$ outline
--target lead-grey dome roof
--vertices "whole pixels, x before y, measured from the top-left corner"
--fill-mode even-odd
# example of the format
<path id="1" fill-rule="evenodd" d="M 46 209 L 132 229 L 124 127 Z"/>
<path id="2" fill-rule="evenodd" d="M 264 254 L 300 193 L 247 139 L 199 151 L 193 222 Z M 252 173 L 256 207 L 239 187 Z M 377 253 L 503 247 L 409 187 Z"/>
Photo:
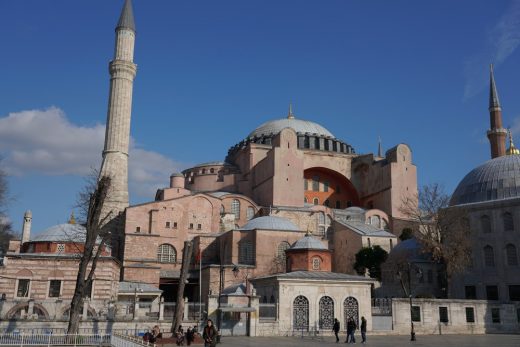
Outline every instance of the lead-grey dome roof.
<path id="1" fill-rule="evenodd" d="M 263 216 L 252 219 L 239 230 L 252 230 L 256 229 L 273 230 L 296 231 L 301 231 L 296 225 L 286 218 L 273 216 Z"/>
<path id="2" fill-rule="evenodd" d="M 83 225 L 66 223 L 53 226 L 36 235 L 29 240 L 32 242 L 70 242 L 85 243 L 86 229 Z"/>
<path id="3" fill-rule="evenodd" d="M 322 126 L 318 124 L 313 122 L 295 118 L 284 118 L 266 122 L 258 127 L 247 136 L 250 138 L 265 136 L 269 136 L 278 134 L 283 129 L 288 127 L 293 129 L 296 133 L 303 134 L 307 133 L 316 134 L 322 136 L 336 138 L 332 133 Z"/>
<path id="4" fill-rule="evenodd" d="M 464 177 L 455 190 L 450 201 L 450 205 L 456 205 L 520 197 L 520 155 L 506 155 L 488 161 L 474 169 Z"/>
<path id="5" fill-rule="evenodd" d="M 298 249 L 302 249 L 327 250 L 327 249 L 323 244 L 322 242 L 312 236 L 312 235 L 308 234 L 294 243 L 290 248 L 291 250 Z"/>

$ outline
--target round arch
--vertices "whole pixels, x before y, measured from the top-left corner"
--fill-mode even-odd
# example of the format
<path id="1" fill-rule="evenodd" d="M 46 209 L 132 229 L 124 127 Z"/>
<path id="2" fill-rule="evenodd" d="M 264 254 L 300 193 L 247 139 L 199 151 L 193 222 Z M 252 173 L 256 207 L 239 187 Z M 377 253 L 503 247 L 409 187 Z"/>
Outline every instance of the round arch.
<path id="1" fill-rule="evenodd" d="M 331 207 L 343 209 L 352 206 L 359 206 L 360 204 L 359 194 L 353 183 L 349 179 L 339 172 L 323 167 L 311 167 L 304 170 L 304 180 L 306 180 L 304 195 L 304 199 L 311 201 L 318 199 L 321 204 L 326 204 Z"/>

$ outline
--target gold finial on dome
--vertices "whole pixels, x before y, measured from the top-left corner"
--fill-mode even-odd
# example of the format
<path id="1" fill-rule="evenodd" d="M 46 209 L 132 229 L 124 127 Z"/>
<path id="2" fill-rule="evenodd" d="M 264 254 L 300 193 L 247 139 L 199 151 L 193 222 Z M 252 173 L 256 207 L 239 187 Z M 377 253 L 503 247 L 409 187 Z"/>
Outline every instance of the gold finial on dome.
<path id="1" fill-rule="evenodd" d="M 513 140 L 512 134 L 510 129 L 508 129 L 509 143 L 509 147 L 506 151 L 506 154 L 509 155 L 518 155 L 520 154 L 520 150 L 519 149 L 515 147 Z"/>
<path id="2" fill-rule="evenodd" d="M 72 225 L 76 224 L 75 215 L 74 217 L 74 212 L 72 210 L 68 223 L 70 224 L 74 224 Z"/>
<path id="3" fill-rule="evenodd" d="M 292 110 L 292 103 L 289 104 L 289 109 L 287 118 L 290 119 L 294 119 L 295 117 Z"/>

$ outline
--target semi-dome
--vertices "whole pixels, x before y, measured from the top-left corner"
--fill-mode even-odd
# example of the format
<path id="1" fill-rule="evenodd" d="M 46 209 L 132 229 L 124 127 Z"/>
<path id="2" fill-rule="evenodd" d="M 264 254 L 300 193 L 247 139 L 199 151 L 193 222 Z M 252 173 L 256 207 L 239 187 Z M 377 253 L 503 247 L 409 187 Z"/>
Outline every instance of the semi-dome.
<path id="1" fill-rule="evenodd" d="M 520 197 L 520 155 L 506 155 L 488 161 L 474 169 L 464 177 L 455 190 L 450 201 L 450 205 L 456 205 L 497 200 Z"/>
<path id="2" fill-rule="evenodd" d="M 239 230 L 252 230 L 256 229 L 271 230 L 296 231 L 301 231 L 296 225 L 286 218 L 273 216 L 263 216 L 252 219 Z"/>
<path id="3" fill-rule="evenodd" d="M 312 134 L 316 134 L 319 136 L 330 137 L 335 138 L 332 133 L 322 126 L 314 122 L 295 118 L 284 118 L 266 122 L 258 127 L 248 135 L 248 138 L 252 138 L 266 136 L 270 136 L 275 135 L 281 132 L 285 128 L 292 128 L 296 133 L 301 134 L 309 133 Z"/>
<path id="4" fill-rule="evenodd" d="M 86 229 L 84 226 L 77 224 L 64 223 L 64 224 L 55 225 L 47 229 L 31 238 L 30 242 L 69 242 L 84 243 L 86 235 Z"/>
<path id="5" fill-rule="evenodd" d="M 302 238 L 296 241 L 290 248 L 291 250 L 302 249 L 323 250 L 327 250 L 327 248 L 318 239 L 314 238 L 311 234 L 307 234 Z"/>

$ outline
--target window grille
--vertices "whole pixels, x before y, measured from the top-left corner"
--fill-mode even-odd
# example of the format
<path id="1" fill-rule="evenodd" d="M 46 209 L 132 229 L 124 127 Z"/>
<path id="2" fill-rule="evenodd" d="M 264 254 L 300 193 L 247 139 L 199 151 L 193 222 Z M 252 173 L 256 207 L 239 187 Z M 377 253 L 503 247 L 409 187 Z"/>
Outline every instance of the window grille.
<path id="1" fill-rule="evenodd" d="M 442 323 L 447 323 L 449 322 L 448 315 L 448 308 L 444 306 L 440 306 L 439 309 L 439 321 Z"/>
<path id="2" fill-rule="evenodd" d="M 512 214 L 508 212 L 507 212 L 503 214 L 503 217 L 504 231 L 513 231 L 514 229 L 514 223 Z"/>
<path id="3" fill-rule="evenodd" d="M 515 245 L 511 244 L 507 244 L 509 245 L 506 245 L 506 251 L 507 265 L 512 266 L 518 266 L 518 262 L 517 251 Z"/>
<path id="4" fill-rule="evenodd" d="M 30 281 L 30 279 L 19 279 L 18 282 L 17 297 L 29 297 Z"/>
<path id="5" fill-rule="evenodd" d="M 348 319 L 351 318 L 355 321 L 357 326 L 359 326 L 359 305 L 357 300 L 353 297 L 348 297 L 343 301 L 344 317 L 345 321 L 344 322 L 344 327 L 348 326 L 347 325 Z"/>
<path id="6" fill-rule="evenodd" d="M 157 256 L 158 261 L 162 263 L 175 263 L 176 261 L 176 251 L 174 247 L 172 245 L 168 244 L 163 244 L 158 247 Z"/>
<path id="7" fill-rule="evenodd" d="M 249 206 L 247 209 L 246 215 L 247 219 L 248 220 L 249 220 L 253 219 L 255 212 L 253 207 Z"/>
<path id="8" fill-rule="evenodd" d="M 251 241 L 243 241 L 240 243 L 239 252 L 239 263 L 244 264 L 254 264 L 254 261 L 253 246 Z"/>
<path id="9" fill-rule="evenodd" d="M 484 247 L 484 258 L 485 266 L 488 267 L 495 267 L 495 263 L 494 254 L 493 248 L 490 246 L 488 245 Z"/>
<path id="10" fill-rule="evenodd" d="M 328 296 L 325 296 L 320 299 L 319 304 L 319 325 L 320 329 L 332 330 L 334 322 L 334 303 L 332 298 Z"/>
<path id="11" fill-rule="evenodd" d="M 49 297 L 58 297 L 60 296 L 61 288 L 61 280 L 51 280 L 49 286 Z"/>
<path id="12" fill-rule="evenodd" d="M 312 266 L 313 270 L 319 270 L 320 268 L 321 262 L 320 258 L 316 257 L 312 259 Z"/>
<path id="13" fill-rule="evenodd" d="M 239 200 L 235 199 L 232 201 L 231 210 L 231 214 L 232 212 L 235 216 L 235 219 L 239 219 L 240 217 L 240 204 Z"/>
<path id="14" fill-rule="evenodd" d="M 57 253 L 63 253 L 65 250 L 65 244 L 58 244 L 56 249 Z"/>
<path id="15" fill-rule="evenodd" d="M 293 328 L 296 330 L 308 330 L 309 324 L 309 303 L 308 299 L 304 296 L 299 295 L 295 298 L 293 302 Z"/>
<path id="16" fill-rule="evenodd" d="M 414 322 L 420 322 L 421 320 L 421 311 L 420 306 L 412 306 L 411 313 L 413 323 Z"/>
<path id="17" fill-rule="evenodd" d="M 474 308 L 472 307 L 467 307 L 465 308 L 466 318 L 466 322 L 469 323 L 474 323 L 475 321 L 474 312 Z"/>

